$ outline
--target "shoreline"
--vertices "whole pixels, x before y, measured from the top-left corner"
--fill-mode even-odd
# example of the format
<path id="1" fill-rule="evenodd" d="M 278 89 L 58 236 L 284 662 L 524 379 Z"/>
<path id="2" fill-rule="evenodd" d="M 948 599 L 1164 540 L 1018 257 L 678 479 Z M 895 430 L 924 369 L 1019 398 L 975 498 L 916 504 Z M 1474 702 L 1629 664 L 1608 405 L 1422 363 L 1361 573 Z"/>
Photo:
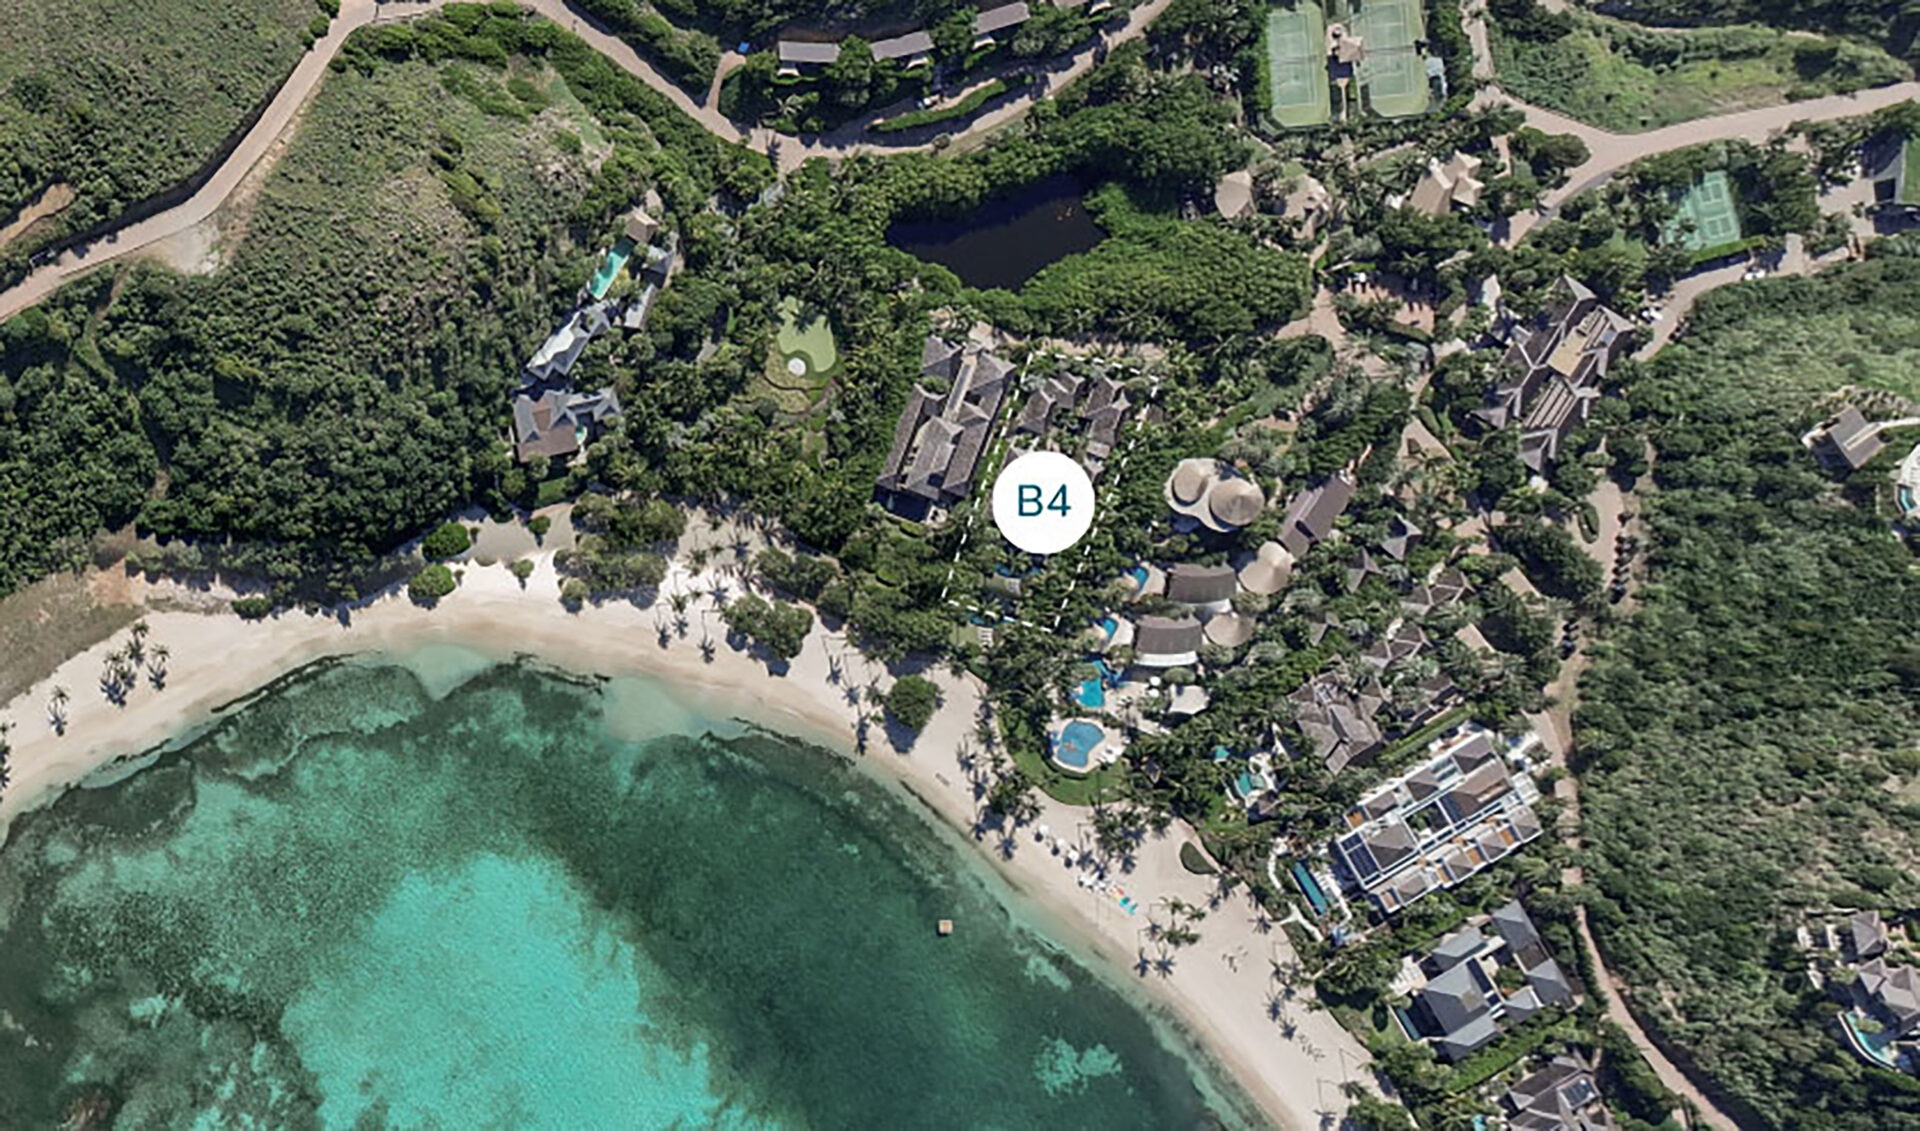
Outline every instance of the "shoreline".
<path id="1" fill-rule="evenodd" d="M 1142 958 L 1160 953 L 1146 933 L 1166 899 L 1207 908 L 1216 885 L 1179 865 L 1178 848 L 1191 833 L 1181 823 L 1139 845 L 1132 871 L 1114 876 L 1142 908 L 1130 915 L 1112 897 L 1085 887 L 1033 830 L 1039 824 L 1074 843 L 1092 844 L 1090 814 L 1038 794 L 1040 816 L 1016 834 L 1009 853 L 997 834 L 974 835 L 979 806 L 959 757 L 973 739 L 982 696 L 977 681 L 939 670 L 925 672 L 942 690 L 942 708 L 905 751 L 895 749 L 876 703 L 862 712 L 860 690 L 887 679 L 886 669 L 816 622 L 802 652 L 782 674 L 727 643 L 710 594 L 716 584 L 741 592 L 722 567 L 695 574 L 675 561 L 656 604 L 643 609 L 623 600 L 570 612 L 560 604 L 551 551 L 542 551 L 524 588 L 503 565 L 465 564 L 461 587 L 433 609 L 416 607 L 402 591 L 385 594 L 346 614 L 287 612 L 261 622 L 245 622 L 228 610 L 224 594 L 134 581 L 149 626 L 148 645 L 165 644 L 171 653 L 164 690 L 142 676 L 121 707 L 109 703 L 97 685 L 107 657 L 127 637 L 125 632 L 79 653 L 0 710 L 13 723 L 12 785 L 0 800 L 0 845 L 16 815 L 44 805 L 99 773 L 190 739 L 294 672 L 330 658 L 370 657 L 409 666 L 432 688 L 435 678 L 416 667 L 435 646 L 458 648 L 489 663 L 529 660 L 618 684 L 623 675 L 661 682 L 691 719 L 758 726 L 846 753 L 859 770 L 894 790 L 941 834 L 972 843 L 969 865 L 988 868 L 1045 937 L 1173 1027 L 1258 1111 L 1278 1126 L 1302 1131 L 1346 1110 L 1341 1084 L 1351 1080 L 1373 1089 L 1365 1051 L 1329 1014 L 1308 1008 L 1309 989 L 1283 1006 L 1291 1037 L 1268 1011 L 1280 988 L 1271 967 L 1292 957 L 1283 931 L 1259 928 L 1250 899 L 1241 892 L 1218 902 L 1168 973 L 1138 972 Z M 55 684 L 69 691 L 66 735 L 56 735 L 46 707 Z M 695 593 L 680 627 L 664 598 L 673 592 Z M 703 633 L 711 643 L 711 659 L 702 656 Z"/>

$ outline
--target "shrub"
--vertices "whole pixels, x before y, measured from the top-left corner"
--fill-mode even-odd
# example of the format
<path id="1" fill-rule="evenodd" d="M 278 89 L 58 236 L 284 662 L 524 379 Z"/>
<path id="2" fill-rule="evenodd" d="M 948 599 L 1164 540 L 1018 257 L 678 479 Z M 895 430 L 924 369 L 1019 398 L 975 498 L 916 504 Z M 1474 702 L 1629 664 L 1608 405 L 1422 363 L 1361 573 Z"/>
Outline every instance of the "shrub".
<path id="1" fill-rule="evenodd" d="M 537 542 L 543 541 L 546 534 L 550 531 L 552 524 L 551 515 L 535 515 L 528 521 L 527 526 Z"/>
<path id="2" fill-rule="evenodd" d="M 1180 862 L 1186 871 L 1199 875 L 1214 875 L 1218 870 L 1197 845 L 1190 841 L 1182 844 L 1179 853 Z"/>
<path id="3" fill-rule="evenodd" d="M 940 694 L 936 685 L 922 676 L 908 675 L 896 680 L 886 697 L 886 710 L 895 720 L 912 730 L 919 731 L 930 721 L 939 704 Z"/>
<path id="4" fill-rule="evenodd" d="M 409 596 L 418 603 L 430 605 L 452 593 L 458 584 L 456 577 L 446 565 L 437 563 L 427 566 L 414 576 L 408 584 Z"/>
<path id="5" fill-rule="evenodd" d="M 273 611 L 273 602 L 266 596 L 252 596 L 236 599 L 230 603 L 233 611 L 242 618 L 248 620 L 256 620 L 263 619 Z"/>
<path id="6" fill-rule="evenodd" d="M 560 594 L 562 602 L 570 607 L 576 608 L 585 603 L 590 595 L 590 591 L 585 581 L 577 577 L 568 579 L 562 586 Z"/>
<path id="7" fill-rule="evenodd" d="M 466 527 L 458 522 L 449 521 L 437 528 L 423 540 L 422 551 L 427 558 L 434 561 L 440 561 L 452 558 L 467 551 L 473 543 Z"/>
<path id="8" fill-rule="evenodd" d="M 535 563 L 529 559 L 518 559 L 509 564 L 509 569 L 518 580 L 523 588 L 535 569 Z"/>

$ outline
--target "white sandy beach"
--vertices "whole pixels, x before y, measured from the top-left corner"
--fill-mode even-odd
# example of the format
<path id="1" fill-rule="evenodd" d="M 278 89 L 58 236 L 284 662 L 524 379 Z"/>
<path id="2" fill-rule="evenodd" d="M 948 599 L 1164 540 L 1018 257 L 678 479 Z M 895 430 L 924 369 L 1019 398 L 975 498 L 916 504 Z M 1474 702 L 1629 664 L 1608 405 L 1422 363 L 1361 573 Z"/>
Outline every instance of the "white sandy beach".
<path id="1" fill-rule="evenodd" d="M 352 613 L 351 622 L 294 612 L 251 624 L 227 611 L 224 599 L 168 585 L 137 587 L 159 610 L 148 613 L 149 644 L 165 644 L 171 653 L 163 690 L 142 679 L 122 707 L 109 703 L 98 687 L 107 655 L 127 638 L 125 633 L 71 658 L 53 675 L 0 709 L 13 723 L 13 783 L 0 804 L 0 833 L 16 814 L 47 801 L 105 764 L 152 747 L 207 719 L 216 709 L 317 658 L 352 653 L 409 653 L 435 643 L 453 644 L 502 660 L 526 653 L 568 670 L 609 675 L 640 674 L 670 682 L 707 718 L 749 717 L 757 723 L 853 750 L 862 710 L 848 690 L 887 680 L 885 671 L 817 624 L 801 655 L 778 677 L 759 659 L 729 646 L 709 592 L 715 582 L 739 587 L 716 571 L 696 577 L 677 562 L 662 592 L 696 591 L 682 636 L 664 599 L 651 608 L 616 602 L 571 613 L 561 605 L 550 553 L 540 553 L 525 589 L 503 566 L 466 565 L 460 589 L 433 609 L 418 608 L 402 593 L 389 594 Z M 1216 885 L 1183 869 L 1177 857 L 1184 825 L 1140 847 L 1133 871 L 1116 878 L 1142 909 L 1130 916 L 1114 898 L 1079 886 L 1076 872 L 1024 829 L 1007 857 L 996 833 L 978 845 L 1009 884 L 1115 980 L 1145 982 L 1151 999 L 1166 1004 L 1277 1124 L 1299 1131 L 1336 1122 L 1347 1105 L 1340 1086 L 1349 1080 L 1374 1088 L 1363 1048 L 1326 1013 L 1309 1008 L 1310 988 L 1289 999 L 1273 967 L 1292 958 L 1283 932 L 1263 924 L 1244 894 L 1224 899 L 1198 926 L 1201 941 L 1176 952 L 1171 972 L 1139 971 L 1141 957 L 1163 953 L 1147 932 L 1168 898 L 1206 907 Z M 980 810 L 959 757 L 974 741 L 981 692 L 973 681 L 934 671 L 945 697 L 939 712 L 907 753 L 895 752 L 877 720 L 869 729 L 863 766 L 912 790 L 966 837 Z M 1092 844 L 1086 812 L 1043 798 L 1042 823 L 1070 843 Z M 46 706 L 56 683 L 70 692 L 65 735 L 55 734 Z M 703 623 L 712 644 L 710 660 L 702 653 Z M 178 611 L 197 600 L 202 611 Z"/>

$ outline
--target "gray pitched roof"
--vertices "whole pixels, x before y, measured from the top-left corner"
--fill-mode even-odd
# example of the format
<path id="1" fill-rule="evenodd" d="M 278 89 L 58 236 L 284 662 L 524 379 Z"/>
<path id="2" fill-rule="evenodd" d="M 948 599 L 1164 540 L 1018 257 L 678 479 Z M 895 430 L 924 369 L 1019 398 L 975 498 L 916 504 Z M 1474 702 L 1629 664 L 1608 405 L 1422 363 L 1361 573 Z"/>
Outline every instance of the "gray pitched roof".
<path id="1" fill-rule="evenodd" d="M 825 43 L 781 40 L 777 44 L 777 54 L 780 62 L 794 64 L 823 65 L 834 63 L 840 54 L 839 43 Z"/>
<path id="2" fill-rule="evenodd" d="M 1336 473 L 1318 485 L 1297 495 L 1290 506 L 1283 524 L 1280 540 L 1298 561 L 1311 546 L 1330 532 L 1335 521 L 1351 502 L 1355 488 L 1354 482 L 1343 473 Z"/>
<path id="3" fill-rule="evenodd" d="M 1228 565 L 1208 566 L 1183 563 L 1168 568 L 1166 596 L 1170 601 L 1197 606 L 1230 600 L 1237 586 L 1236 572 Z"/>
<path id="4" fill-rule="evenodd" d="M 1867 910 L 1856 913 L 1849 921 L 1849 934 L 1854 955 L 1859 959 L 1867 959 L 1882 955 L 1887 949 L 1889 940 L 1884 922 L 1876 911 Z"/>
<path id="5" fill-rule="evenodd" d="M 1570 1007 L 1573 1003 L 1572 989 L 1564 973 L 1553 959 L 1549 958 L 1526 972 L 1529 987 L 1536 993 L 1544 1004 Z"/>
<path id="6" fill-rule="evenodd" d="M 882 60 L 906 58 L 931 53 L 935 44 L 927 31 L 916 31 L 899 36 L 873 42 L 871 48 L 874 58 Z"/>
<path id="7" fill-rule="evenodd" d="M 1493 990 L 1476 964 L 1463 962 L 1450 967 L 1432 980 L 1420 992 L 1420 999 L 1445 1033 L 1454 1034 L 1489 1013 L 1488 995 Z"/>
<path id="8" fill-rule="evenodd" d="M 1020 2 L 981 12 L 976 16 L 974 30 L 976 35 L 984 35 L 1024 23 L 1031 17 L 1028 3 Z"/>
<path id="9" fill-rule="evenodd" d="M 1480 951 L 1490 941 L 1477 927 L 1467 926 L 1444 937 L 1433 948 L 1429 956 L 1436 969 L 1447 970 Z"/>
<path id="10" fill-rule="evenodd" d="M 1174 618 L 1149 616 L 1141 618 L 1137 625 L 1133 648 L 1144 663 L 1151 658 L 1186 655 L 1196 652 L 1203 638 L 1203 628 L 1199 621 L 1190 617 Z"/>

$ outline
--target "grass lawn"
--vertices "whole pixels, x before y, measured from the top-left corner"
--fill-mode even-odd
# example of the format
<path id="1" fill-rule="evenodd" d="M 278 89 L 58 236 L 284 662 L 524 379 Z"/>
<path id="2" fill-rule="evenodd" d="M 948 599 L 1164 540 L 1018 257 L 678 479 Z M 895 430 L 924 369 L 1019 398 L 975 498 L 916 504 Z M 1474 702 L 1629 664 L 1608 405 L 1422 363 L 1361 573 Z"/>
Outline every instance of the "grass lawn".
<path id="1" fill-rule="evenodd" d="M 1490 26 L 1496 69 L 1503 87 L 1519 98 L 1614 132 L 1638 132 L 1707 116 L 1898 81 L 1910 77 L 1910 68 L 1877 48 L 1752 26 L 1653 32 L 1600 16 L 1570 11 L 1566 16 L 1573 30 L 1553 40 L 1526 38 L 1495 23 Z"/>
<path id="2" fill-rule="evenodd" d="M 291 71 L 307 45 L 309 24 L 323 16 L 314 0 L 139 0 L 0 0 L 0 174 L 0 225 L 49 185 L 72 184 L 76 199 L 57 216 L 8 249 L 8 259 L 23 258 L 33 245 L 100 223 L 193 174 Z"/>
<path id="3" fill-rule="evenodd" d="M 801 301 L 790 296 L 782 300 L 779 308 L 781 320 L 776 332 L 775 345 L 791 372 L 791 362 L 798 358 L 806 367 L 805 373 L 794 373 L 796 377 L 806 376 L 824 380 L 838 368 L 839 360 L 834 335 L 823 311 L 803 310 Z"/>
<path id="4" fill-rule="evenodd" d="M 1124 768 L 1117 764 L 1103 766 L 1084 776 L 1066 774 L 1053 766 L 1040 751 L 1019 743 L 1009 743 L 1014 762 L 1048 796 L 1062 803 L 1089 807 L 1102 798 L 1118 798 L 1124 774 Z"/>

